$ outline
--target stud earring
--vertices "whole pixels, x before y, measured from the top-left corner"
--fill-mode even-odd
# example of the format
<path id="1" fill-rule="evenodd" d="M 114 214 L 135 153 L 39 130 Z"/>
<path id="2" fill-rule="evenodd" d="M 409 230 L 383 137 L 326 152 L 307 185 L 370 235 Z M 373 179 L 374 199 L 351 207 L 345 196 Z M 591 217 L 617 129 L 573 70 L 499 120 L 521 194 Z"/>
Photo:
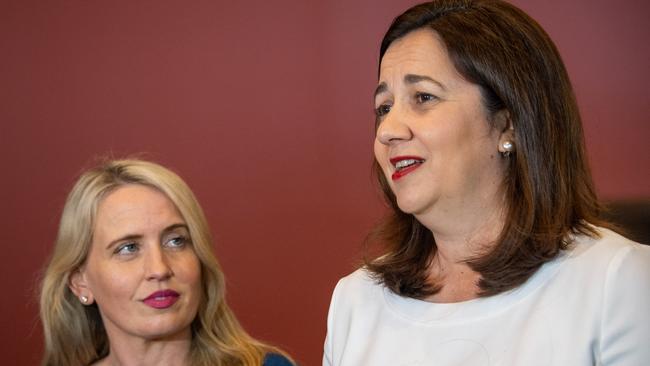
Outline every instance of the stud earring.
<path id="1" fill-rule="evenodd" d="M 82 295 L 81 297 L 80 295 L 80 299 L 83 304 L 86 304 L 88 301 L 88 297 Z"/>
<path id="2" fill-rule="evenodd" d="M 501 152 L 503 156 L 504 157 L 508 157 L 514 150 L 514 144 L 510 141 L 504 141 L 501 146 L 502 146 L 503 151 Z"/>

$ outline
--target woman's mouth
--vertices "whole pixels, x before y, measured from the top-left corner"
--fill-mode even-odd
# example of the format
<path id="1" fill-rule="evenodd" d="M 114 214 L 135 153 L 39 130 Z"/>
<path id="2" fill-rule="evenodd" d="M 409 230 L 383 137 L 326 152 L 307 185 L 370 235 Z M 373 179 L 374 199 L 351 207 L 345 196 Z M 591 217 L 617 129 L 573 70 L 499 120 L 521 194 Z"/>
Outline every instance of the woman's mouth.
<path id="1" fill-rule="evenodd" d="M 151 294 L 143 300 L 143 303 L 153 308 L 158 309 L 165 309 L 170 307 L 177 301 L 180 296 L 176 291 L 172 290 L 163 290 L 161 291 L 157 291 Z"/>
<path id="2" fill-rule="evenodd" d="M 393 165 L 395 169 L 391 177 L 393 181 L 397 180 L 408 174 L 418 168 L 425 160 L 420 157 L 414 156 L 401 156 L 399 157 L 391 158 L 390 161 Z"/>

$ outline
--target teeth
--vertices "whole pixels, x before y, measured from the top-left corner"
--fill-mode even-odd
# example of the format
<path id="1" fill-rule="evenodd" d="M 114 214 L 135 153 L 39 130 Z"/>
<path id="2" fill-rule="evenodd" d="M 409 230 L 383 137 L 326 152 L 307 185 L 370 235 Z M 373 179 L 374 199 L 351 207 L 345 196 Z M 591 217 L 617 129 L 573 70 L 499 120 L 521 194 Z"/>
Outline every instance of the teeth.
<path id="1" fill-rule="evenodd" d="M 421 160 L 413 159 L 405 159 L 407 160 L 402 160 L 398 161 L 395 165 L 395 168 L 399 170 L 414 164 L 423 162 Z"/>

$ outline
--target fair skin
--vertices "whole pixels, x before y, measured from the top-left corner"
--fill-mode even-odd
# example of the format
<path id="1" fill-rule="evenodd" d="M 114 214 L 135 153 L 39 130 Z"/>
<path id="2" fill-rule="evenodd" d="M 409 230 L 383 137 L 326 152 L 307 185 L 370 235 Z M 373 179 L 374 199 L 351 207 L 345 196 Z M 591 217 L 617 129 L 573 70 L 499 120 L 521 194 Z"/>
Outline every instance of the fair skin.
<path id="1" fill-rule="evenodd" d="M 172 202 L 158 190 L 142 185 L 130 184 L 118 188 L 106 196 L 98 205 L 92 242 L 87 260 L 82 267 L 71 276 L 70 286 L 75 295 L 88 298 L 86 305 L 97 303 L 108 337 L 110 346 L 110 354 L 95 365 L 187 365 L 191 341 L 191 323 L 196 316 L 201 298 L 201 277 L 200 262 L 193 249 L 186 223 Z"/>
<path id="2" fill-rule="evenodd" d="M 479 275 L 470 269 L 463 261 L 491 249 L 503 225 L 503 194 L 501 190 L 505 169 L 505 159 L 501 158 L 502 143 L 513 138 L 512 129 L 506 112 L 498 112 L 490 121 L 483 105 L 479 87 L 465 80 L 456 70 L 437 34 L 429 29 L 416 30 L 393 42 L 382 59 L 375 101 L 378 117 L 378 123 L 374 150 L 375 156 L 385 175 L 402 211 L 412 214 L 433 233 L 438 249 L 430 267 L 429 277 L 442 280 L 442 290 L 426 300 L 436 302 L 456 302 L 477 298 Z"/>

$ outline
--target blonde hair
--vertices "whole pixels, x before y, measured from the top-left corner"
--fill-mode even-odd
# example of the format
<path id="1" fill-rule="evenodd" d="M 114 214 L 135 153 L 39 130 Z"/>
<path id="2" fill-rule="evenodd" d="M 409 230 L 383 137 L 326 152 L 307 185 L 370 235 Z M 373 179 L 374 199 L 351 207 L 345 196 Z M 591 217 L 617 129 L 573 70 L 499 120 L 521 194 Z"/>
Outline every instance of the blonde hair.
<path id="1" fill-rule="evenodd" d="M 195 252 L 201 264 L 202 299 L 195 319 L 192 324 L 192 343 L 190 352 L 192 365 L 225 365 L 260 366 L 267 352 L 283 353 L 254 339 L 244 331 L 225 301 L 225 280 L 219 264 L 212 250 L 212 239 L 206 219 L 193 193 L 178 175 L 155 163 L 139 160 L 112 160 L 82 174 L 74 186 L 65 203 L 53 254 L 47 267 L 41 284 L 40 313 L 44 329 L 45 351 L 42 364 L 48 366 L 68 366 L 88 365 L 108 355 L 109 344 L 97 306 L 83 306 L 68 287 L 70 277 L 86 260 L 92 239 L 97 206 L 101 200 L 118 187 L 129 184 L 139 184 L 154 188 L 165 194 L 175 205 L 187 223 Z"/>

